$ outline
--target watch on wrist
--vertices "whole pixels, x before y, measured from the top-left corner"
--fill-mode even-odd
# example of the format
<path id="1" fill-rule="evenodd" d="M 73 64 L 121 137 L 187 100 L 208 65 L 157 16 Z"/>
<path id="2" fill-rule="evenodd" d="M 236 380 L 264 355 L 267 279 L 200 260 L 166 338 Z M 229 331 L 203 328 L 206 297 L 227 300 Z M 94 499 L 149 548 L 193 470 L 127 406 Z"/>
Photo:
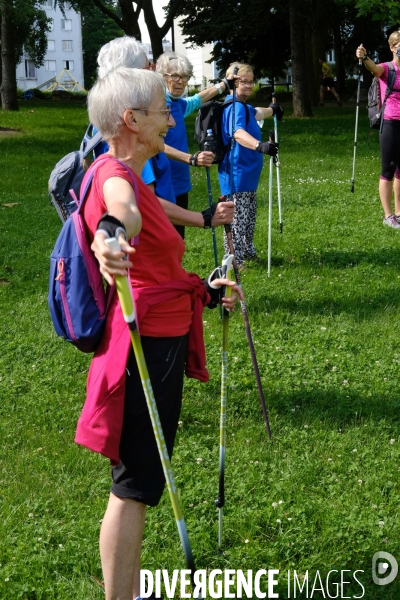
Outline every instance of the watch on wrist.
<path id="1" fill-rule="evenodd" d="M 201 213 L 203 217 L 204 221 L 204 229 L 210 229 L 211 227 L 211 222 L 214 215 L 217 207 L 217 203 L 213 203 L 212 205 L 203 211 Z"/>
<path id="2" fill-rule="evenodd" d="M 215 84 L 215 86 L 217 90 L 219 95 L 221 95 L 223 92 L 223 90 L 220 83 L 216 83 L 218 84 Z"/>
<path id="3" fill-rule="evenodd" d="M 197 159 L 200 152 L 196 152 L 196 153 L 190 156 L 189 160 L 189 164 L 192 166 L 198 166 L 197 163 Z"/>
<path id="4" fill-rule="evenodd" d="M 258 143 L 256 145 L 255 150 L 257 151 L 259 147 L 261 142 L 259 140 Z"/>

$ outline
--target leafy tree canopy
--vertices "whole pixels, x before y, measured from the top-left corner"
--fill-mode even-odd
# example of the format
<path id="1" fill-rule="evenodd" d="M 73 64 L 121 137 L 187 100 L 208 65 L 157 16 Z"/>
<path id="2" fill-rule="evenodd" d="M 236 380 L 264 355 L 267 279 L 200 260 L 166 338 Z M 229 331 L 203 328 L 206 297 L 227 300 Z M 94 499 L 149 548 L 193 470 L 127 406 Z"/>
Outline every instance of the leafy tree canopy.
<path id="1" fill-rule="evenodd" d="M 219 68 L 223 70 L 233 61 L 247 62 L 252 65 L 256 76 L 271 75 L 276 76 L 283 70 L 290 54 L 288 21 L 284 5 L 280 2 L 272 0 L 254 0 L 250 2 L 233 0 L 199 0 L 195 2 L 187 0 L 178 13 L 183 17 L 180 23 L 186 41 L 192 44 L 201 46 L 207 43 L 215 43 L 211 58 L 216 61 Z"/>

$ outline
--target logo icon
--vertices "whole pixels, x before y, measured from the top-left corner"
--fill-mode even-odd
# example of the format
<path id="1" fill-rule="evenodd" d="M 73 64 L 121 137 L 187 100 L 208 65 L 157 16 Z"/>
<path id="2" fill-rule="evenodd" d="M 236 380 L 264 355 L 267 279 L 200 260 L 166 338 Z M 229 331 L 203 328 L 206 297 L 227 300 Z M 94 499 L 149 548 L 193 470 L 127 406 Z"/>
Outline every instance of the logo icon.
<path id="1" fill-rule="evenodd" d="M 394 557 L 394 556 L 389 553 L 381 551 L 374 554 L 372 562 L 372 575 L 374 583 L 381 586 L 386 585 L 392 582 L 396 577 L 398 573 L 398 563 Z"/>

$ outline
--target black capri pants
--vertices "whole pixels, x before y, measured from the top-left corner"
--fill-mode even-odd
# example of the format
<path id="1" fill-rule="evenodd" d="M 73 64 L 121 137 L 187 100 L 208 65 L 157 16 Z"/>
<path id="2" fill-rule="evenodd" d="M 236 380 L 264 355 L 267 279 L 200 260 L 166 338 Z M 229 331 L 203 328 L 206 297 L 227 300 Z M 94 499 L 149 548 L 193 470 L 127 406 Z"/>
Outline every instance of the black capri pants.
<path id="1" fill-rule="evenodd" d="M 160 502 L 165 484 L 165 479 L 153 429 L 145 397 L 133 350 L 131 350 L 127 366 L 123 427 L 120 444 L 120 463 L 112 468 L 112 478 L 113 482 L 111 490 L 114 495 L 121 498 L 130 498 L 154 507 Z M 186 359 L 187 335 L 183 336 L 158 338 L 143 336 L 141 340 L 146 361 L 169 455 L 171 459 L 181 409 L 184 369 Z"/>
<path id="2" fill-rule="evenodd" d="M 400 120 L 384 120 L 382 130 L 380 134 L 381 160 L 381 178 L 392 182 L 396 169 L 400 169 Z"/>

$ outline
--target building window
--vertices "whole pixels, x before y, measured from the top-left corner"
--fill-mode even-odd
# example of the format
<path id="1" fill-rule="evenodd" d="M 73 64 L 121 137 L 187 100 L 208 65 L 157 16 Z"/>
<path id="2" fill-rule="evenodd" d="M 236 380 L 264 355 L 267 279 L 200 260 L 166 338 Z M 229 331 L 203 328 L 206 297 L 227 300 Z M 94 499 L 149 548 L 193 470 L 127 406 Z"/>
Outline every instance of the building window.
<path id="1" fill-rule="evenodd" d="M 49 32 L 53 31 L 54 25 L 54 21 L 53 19 L 49 19 L 48 22 Z"/>
<path id="2" fill-rule="evenodd" d="M 45 62 L 45 67 L 46 71 L 51 71 L 55 72 L 56 70 L 56 61 L 54 60 L 48 60 L 46 61 Z"/>
<path id="3" fill-rule="evenodd" d="M 46 8 L 52 9 L 53 7 L 53 0 L 43 0 L 42 3 L 42 5 Z"/>
<path id="4" fill-rule="evenodd" d="M 64 31 L 68 31 L 72 30 L 72 20 L 68 19 L 62 19 L 61 22 L 61 29 Z"/>
<path id="5" fill-rule="evenodd" d="M 55 51 L 55 40 L 48 40 L 47 52 L 48 51 L 50 52 Z"/>
<path id="6" fill-rule="evenodd" d="M 63 61 L 63 68 L 69 71 L 73 71 L 74 69 L 74 61 L 72 60 L 66 60 L 68 61 Z"/>
<path id="7" fill-rule="evenodd" d="M 63 40 L 62 43 L 62 50 L 65 51 L 72 51 L 73 49 L 72 44 L 72 40 Z"/>
<path id="8" fill-rule="evenodd" d="M 28 78 L 36 78 L 36 71 L 35 66 L 32 60 L 26 59 L 25 62 L 25 77 Z"/>

